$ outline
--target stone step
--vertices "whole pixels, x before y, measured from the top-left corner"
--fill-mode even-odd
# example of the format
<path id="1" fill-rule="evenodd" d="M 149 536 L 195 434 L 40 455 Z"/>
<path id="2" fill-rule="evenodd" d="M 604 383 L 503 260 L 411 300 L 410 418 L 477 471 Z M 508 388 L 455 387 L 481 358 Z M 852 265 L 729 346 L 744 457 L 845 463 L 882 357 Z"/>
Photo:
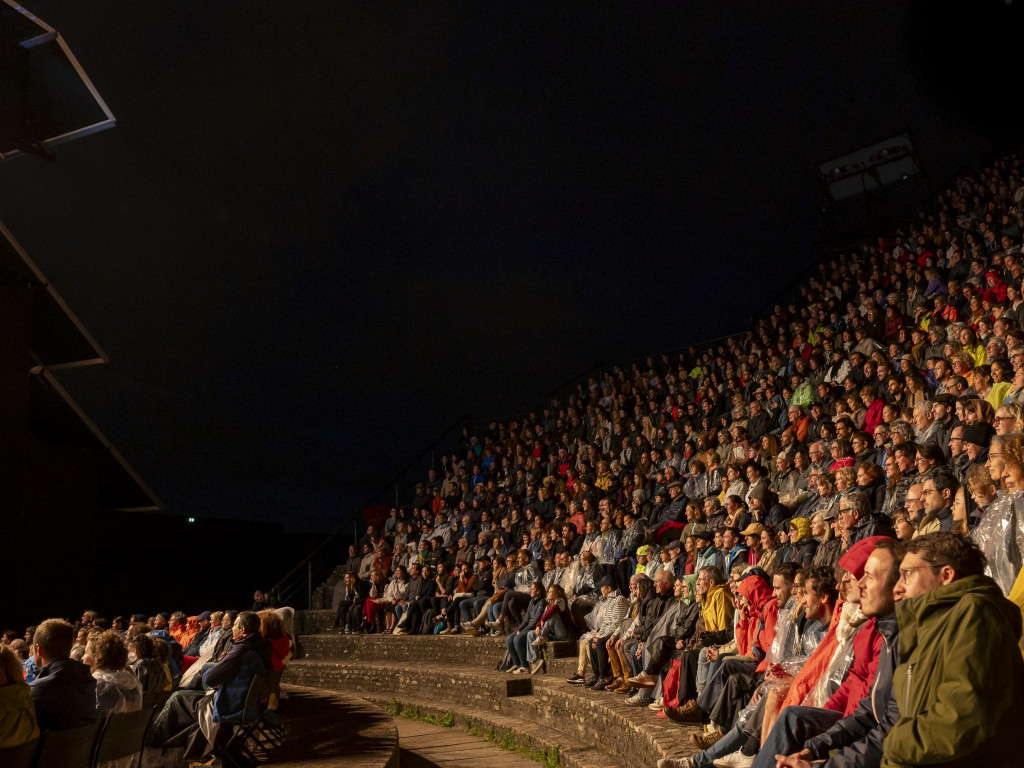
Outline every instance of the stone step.
<path id="1" fill-rule="evenodd" d="M 302 657 L 307 659 L 353 661 L 372 659 L 393 662 L 421 662 L 446 664 L 458 660 L 460 667 L 477 667 L 492 671 L 506 653 L 505 638 L 501 636 L 486 636 L 472 637 L 464 634 L 443 636 L 421 635 L 371 635 L 345 634 L 334 631 L 325 633 L 299 636 Z M 575 672 L 579 648 L 575 641 L 549 642 L 544 650 L 549 673 L 568 677 Z"/>
<path id="2" fill-rule="evenodd" d="M 282 685 L 288 697 L 281 702 L 280 712 L 286 722 L 286 734 L 282 745 L 270 753 L 266 765 L 286 765 L 290 768 L 328 768 L 343 764 L 348 768 L 400 768 L 399 732 L 394 720 L 378 703 L 365 698 L 314 688 Z M 343 729 L 336 727 L 340 721 L 347 725 Z"/>
<path id="3" fill-rule="evenodd" d="M 652 768 L 660 758 L 690 755 L 696 751 L 689 741 L 690 734 L 699 732 L 699 728 L 682 726 L 660 718 L 646 707 L 630 707 L 624 703 L 625 697 L 611 693 L 595 692 L 565 683 L 561 677 L 552 675 L 517 676 L 471 667 L 451 668 L 455 656 L 447 663 L 386 660 L 333 661 L 308 659 L 292 662 L 288 668 L 288 681 L 297 684 L 401 699 L 406 697 L 435 702 L 439 708 L 459 712 L 469 709 L 495 712 L 552 728 L 575 742 L 592 746 L 620 761 L 627 768 Z M 509 680 L 528 682 L 532 693 L 510 693 Z"/>
<path id="4" fill-rule="evenodd" d="M 451 711 L 455 717 L 455 727 L 484 735 L 492 731 L 499 742 L 507 731 L 516 735 L 517 745 L 535 750 L 557 751 L 559 764 L 565 768 L 622 768 L 622 763 L 611 758 L 603 751 L 586 744 L 577 742 L 566 735 L 548 726 L 513 716 L 502 714 L 491 709 L 479 709 L 467 707 L 456 710 L 442 702 L 406 696 L 399 697 L 386 694 L 363 694 L 363 698 L 383 708 L 392 708 L 396 703 L 405 709 L 415 707 L 425 714 L 443 716 Z"/>

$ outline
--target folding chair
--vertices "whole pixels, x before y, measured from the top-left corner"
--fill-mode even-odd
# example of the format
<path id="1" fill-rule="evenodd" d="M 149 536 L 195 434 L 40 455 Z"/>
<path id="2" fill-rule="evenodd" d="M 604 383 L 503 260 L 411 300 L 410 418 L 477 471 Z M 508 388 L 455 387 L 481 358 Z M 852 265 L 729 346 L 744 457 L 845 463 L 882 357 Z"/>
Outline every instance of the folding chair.
<path id="1" fill-rule="evenodd" d="M 285 733 L 284 721 L 278 711 L 269 709 L 268 705 L 270 696 L 276 695 L 280 703 L 280 683 L 284 671 L 270 672 L 266 682 L 266 695 L 261 698 L 261 711 L 259 721 L 254 732 L 254 737 L 264 753 L 269 753 L 270 749 L 282 746 Z"/>
<path id="2" fill-rule="evenodd" d="M 71 729 L 44 732 L 40 738 L 41 742 L 35 764 L 35 768 L 91 768 L 99 735 L 101 723 L 97 722 Z"/>
<path id="3" fill-rule="evenodd" d="M 131 766 L 141 765 L 141 757 L 150 725 L 156 713 L 156 709 L 144 709 L 139 711 L 114 714 L 107 717 L 98 740 L 93 765 L 132 756 Z M 140 756 L 138 762 L 134 759 L 136 755 Z"/>
<path id="4" fill-rule="evenodd" d="M 7 768 L 30 768 L 38 746 L 39 746 L 39 737 L 24 744 L 0 749 L 0 766 Z"/>
<path id="5" fill-rule="evenodd" d="M 219 742 L 224 732 L 230 732 L 230 736 L 221 748 L 217 750 L 223 764 L 243 768 L 248 768 L 253 763 L 259 762 L 265 753 L 254 733 L 259 724 L 262 711 L 261 701 L 265 701 L 269 675 L 255 675 L 248 689 L 242 713 L 238 716 L 220 720 Z"/>

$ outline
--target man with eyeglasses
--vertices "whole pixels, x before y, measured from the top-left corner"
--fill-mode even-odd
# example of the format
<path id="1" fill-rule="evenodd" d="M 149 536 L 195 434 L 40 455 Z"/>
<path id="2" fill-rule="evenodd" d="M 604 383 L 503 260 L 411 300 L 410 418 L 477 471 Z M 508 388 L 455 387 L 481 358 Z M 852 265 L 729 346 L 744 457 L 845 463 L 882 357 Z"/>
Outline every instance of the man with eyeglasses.
<path id="1" fill-rule="evenodd" d="M 828 470 L 832 462 L 824 443 L 820 441 L 815 441 L 809 447 L 808 454 L 812 467 L 820 471 Z"/>
<path id="2" fill-rule="evenodd" d="M 872 512 L 870 500 L 866 493 L 859 491 L 850 491 L 841 497 L 838 511 L 840 520 L 849 532 L 849 548 L 864 539 L 875 536 L 895 537 L 895 533 L 888 517 Z"/>
<path id="3" fill-rule="evenodd" d="M 904 505 L 907 511 L 909 519 L 916 525 L 920 522 L 924 505 L 923 494 L 924 483 L 917 483 L 909 487 Z"/>
<path id="4" fill-rule="evenodd" d="M 1009 359 L 1015 372 L 1024 367 L 1024 348 L 1019 347 L 1010 351 Z"/>
<path id="5" fill-rule="evenodd" d="M 901 630 L 900 663 L 893 676 L 893 698 L 901 716 L 884 738 L 883 766 L 930 765 L 1005 766 L 1020 765 L 1019 729 L 1024 717 L 1024 661 L 1020 653 L 1021 610 L 1005 598 L 996 583 L 983 573 L 987 561 L 973 541 L 949 530 L 915 538 L 908 546 L 900 567 L 900 578 L 895 590 L 897 619 Z"/>

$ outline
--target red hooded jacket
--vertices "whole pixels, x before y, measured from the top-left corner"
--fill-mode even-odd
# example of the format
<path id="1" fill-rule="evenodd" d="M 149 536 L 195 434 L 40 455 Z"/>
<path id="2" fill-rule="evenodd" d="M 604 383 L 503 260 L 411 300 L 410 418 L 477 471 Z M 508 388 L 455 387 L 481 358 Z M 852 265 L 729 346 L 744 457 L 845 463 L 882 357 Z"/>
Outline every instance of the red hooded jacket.
<path id="1" fill-rule="evenodd" d="M 850 669 L 840 686 L 828 701 L 824 704 L 824 708 L 841 712 L 845 716 L 850 715 L 868 692 L 877 672 L 883 639 L 876 627 L 876 620 L 873 616 L 867 620 L 853 638 L 854 657 Z"/>
<path id="2" fill-rule="evenodd" d="M 778 616 L 778 606 L 770 586 L 764 578 L 752 573 L 743 578 L 737 586 L 737 593 L 745 598 L 749 606 L 737 624 L 736 629 L 737 649 L 740 655 L 751 657 L 759 660 L 758 672 L 767 668 L 766 655 L 770 649 L 775 636 Z"/>

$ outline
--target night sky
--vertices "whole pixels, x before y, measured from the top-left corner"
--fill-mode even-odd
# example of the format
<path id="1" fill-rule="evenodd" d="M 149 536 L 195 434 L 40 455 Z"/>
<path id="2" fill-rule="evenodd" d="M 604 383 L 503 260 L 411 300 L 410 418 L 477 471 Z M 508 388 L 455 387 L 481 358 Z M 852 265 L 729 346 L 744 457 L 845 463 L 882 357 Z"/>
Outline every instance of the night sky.
<path id="1" fill-rule="evenodd" d="M 459 416 L 506 417 L 542 406 L 548 391 L 598 361 L 620 362 L 748 328 L 751 316 L 817 257 L 821 198 L 811 170 L 820 162 L 909 129 L 931 178 L 942 181 L 1007 146 L 1018 95 L 1019 6 L 996 3 L 431 3 L 372 2 L 74 3 L 34 0 L 27 7 L 60 31 L 119 121 L 115 129 L 55 148 L 56 164 L 25 157 L 0 164 L 0 217 L 109 355 L 110 365 L 60 372 L 57 376 L 173 513 L 281 520 L 292 530 L 330 530 L 347 519 Z"/>

